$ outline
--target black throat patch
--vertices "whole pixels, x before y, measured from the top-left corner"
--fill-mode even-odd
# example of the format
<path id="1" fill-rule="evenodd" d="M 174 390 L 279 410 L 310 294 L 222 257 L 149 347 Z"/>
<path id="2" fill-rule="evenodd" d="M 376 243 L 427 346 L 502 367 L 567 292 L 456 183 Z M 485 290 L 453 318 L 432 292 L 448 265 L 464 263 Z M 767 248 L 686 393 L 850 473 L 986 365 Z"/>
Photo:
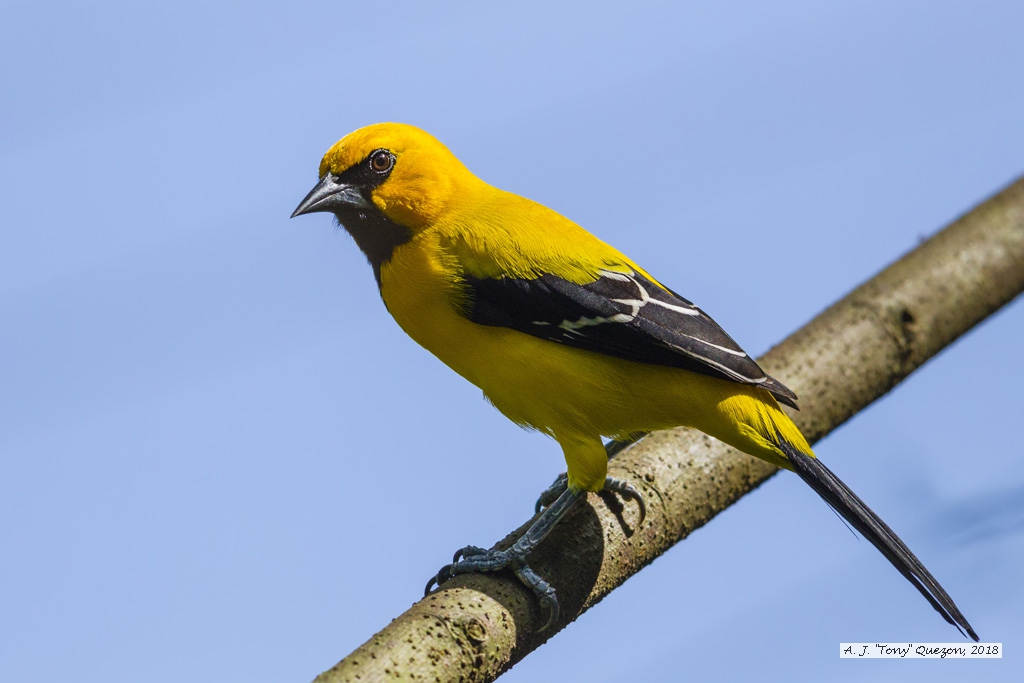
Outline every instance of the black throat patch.
<path id="1" fill-rule="evenodd" d="M 367 258 L 373 270 L 378 286 L 381 287 L 381 268 L 391 257 L 395 248 L 411 240 L 412 234 L 411 229 L 389 220 L 377 207 L 369 208 L 351 206 L 335 212 L 336 219 L 354 239 Z M 339 182 L 358 187 L 366 201 L 371 204 L 370 192 L 382 184 L 389 178 L 396 158 L 387 149 L 376 149 L 359 163 L 344 171 L 338 178 Z M 374 157 L 381 154 L 390 155 L 393 166 L 384 171 L 376 171 L 373 166 Z"/>
<path id="2" fill-rule="evenodd" d="M 377 209 L 367 209 L 354 207 L 350 210 L 335 212 L 336 219 L 352 237 L 365 255 L 373 270 L 379 288 L 381 284 L 381 267 L 388 262 L 397 247 L 411 240 L 412 234 L 410 229 L 392 221 Z"/>

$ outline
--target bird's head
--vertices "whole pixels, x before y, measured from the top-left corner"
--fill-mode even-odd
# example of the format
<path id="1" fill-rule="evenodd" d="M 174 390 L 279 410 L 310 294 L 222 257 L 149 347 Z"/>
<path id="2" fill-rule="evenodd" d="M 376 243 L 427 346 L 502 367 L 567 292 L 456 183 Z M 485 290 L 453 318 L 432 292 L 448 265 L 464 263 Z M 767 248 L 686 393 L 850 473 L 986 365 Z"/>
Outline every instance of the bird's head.
<path id="1" fill-rule="evenodd" d="M 315 212 L 332 212 L 350 233 L 369 218 L 381 218 L 406 229 L 413 234 L 434 222 L 449 206 L 457 192 L 466 190 L 476 179 L 444 145 L 427 133 L 413 126 L 394 123 L 380 123 L 356 130 L 333 145 L 324 156 L 319 167 L 320 181 L 298 206 L 292 216 Z"/>

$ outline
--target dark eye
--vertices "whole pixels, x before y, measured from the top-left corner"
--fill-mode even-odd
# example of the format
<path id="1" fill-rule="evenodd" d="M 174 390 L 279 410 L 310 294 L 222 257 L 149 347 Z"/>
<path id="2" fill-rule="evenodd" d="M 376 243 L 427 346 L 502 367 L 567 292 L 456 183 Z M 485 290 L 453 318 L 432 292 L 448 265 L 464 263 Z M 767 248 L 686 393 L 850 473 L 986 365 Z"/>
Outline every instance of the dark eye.
<path id="1" fill-rule="evenodd" d="M 370 165 L 373 171 L 380 173 L 390 171 L 394 164 L 394 158 L 392 154 L 386 150 L 377 150 L 370 155 Z"/>

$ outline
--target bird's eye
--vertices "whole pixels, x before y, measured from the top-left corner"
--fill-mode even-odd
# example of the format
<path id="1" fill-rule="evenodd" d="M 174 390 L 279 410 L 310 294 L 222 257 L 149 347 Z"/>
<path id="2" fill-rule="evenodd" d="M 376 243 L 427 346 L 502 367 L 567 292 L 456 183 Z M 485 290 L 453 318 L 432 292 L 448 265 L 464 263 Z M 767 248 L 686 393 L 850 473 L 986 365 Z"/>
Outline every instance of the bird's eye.
<path id="1" fill-rule="evenodd" d="M 390 171 L 394 163 L 394 158 L 392 154 L 386 150 L 376 150 L 370 157 L 370 165 L 373 171 L 380 173 Z"/>

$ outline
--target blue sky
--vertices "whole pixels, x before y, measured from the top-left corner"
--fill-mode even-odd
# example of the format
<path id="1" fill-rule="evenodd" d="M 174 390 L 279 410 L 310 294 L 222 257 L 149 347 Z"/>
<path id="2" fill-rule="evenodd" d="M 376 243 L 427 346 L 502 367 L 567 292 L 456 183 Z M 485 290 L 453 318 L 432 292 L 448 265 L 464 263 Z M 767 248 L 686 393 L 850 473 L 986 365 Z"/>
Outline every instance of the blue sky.
<path id="1" fill-rule="evenodd" d="M 552 206 L 615 245 L 712 314 L 751 354 L 761 353 L 926 236 L 1024 172 L 1022 3 L 758 2 L 490 4 L 344 3 L 7 3 L 0 27 L 0 538 L 0 680 L 51 681 L 71 671 L 78 681 L 306 681 L 333 664 L 419 598 L 425 580 L 462 544 L 490 544 L 527 518 L 536 495 L 562 468 L 558 445 L 512 426 L 471 387 L 403 335 L 379 302 L 371 271 L 350 239 L 323 216 L 287 218 L 315 181 L 318 159 L 333 142 L 357 127 L 385 119 L 409 122 L 435 133 L 483 179 Z M 730 679 L 849 680 L 1019 680 L 1024 594 L 1024 448 L 1017 438 L 1024 307 L 1011 304 L 823 442 L 816 449 L 837 473 L 896 529 L 946 587 L 985 641 L 1002 641 L 1010 654 L 1000 661 L 922 662 L 839 660 L 839 641 L 957 641 L 958 637 L 871 546 L 857 540 L 795 476 L 780 475 L 663 557 L 505 676 L 506 681 Z"/>

